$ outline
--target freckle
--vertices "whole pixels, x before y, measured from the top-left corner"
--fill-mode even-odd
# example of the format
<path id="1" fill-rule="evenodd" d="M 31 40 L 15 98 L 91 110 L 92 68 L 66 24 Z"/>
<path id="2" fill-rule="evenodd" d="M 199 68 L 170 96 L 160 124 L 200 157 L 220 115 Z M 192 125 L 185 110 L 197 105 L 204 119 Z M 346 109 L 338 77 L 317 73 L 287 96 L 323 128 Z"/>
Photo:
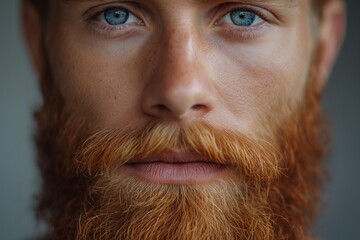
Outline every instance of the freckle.
<path id="1" fill-rule="evenodd" d="M 118 99 L 117 98 L 117 96 L 114 96 L 114 100 Z"/>

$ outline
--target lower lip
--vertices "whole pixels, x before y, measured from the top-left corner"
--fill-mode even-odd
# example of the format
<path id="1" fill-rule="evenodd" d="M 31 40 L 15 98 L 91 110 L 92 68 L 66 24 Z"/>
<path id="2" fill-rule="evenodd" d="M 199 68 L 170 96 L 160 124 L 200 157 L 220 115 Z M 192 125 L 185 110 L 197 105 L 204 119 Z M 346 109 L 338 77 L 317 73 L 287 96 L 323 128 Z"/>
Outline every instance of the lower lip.
<path id="1" fill-rule="evenodd" d="M 153 162 L 149 163 L 136 163 L 128 164 L 124 165 L 125 171 L 136 176 L 141 178 L 147 181 L 155 182 L 172 184 L 193 183 L 205 183 L 210 181 L 218 177 L 225 170 L 224 166 L 212 163 L 204 162 L 171 163 L 161 162 Z"/>

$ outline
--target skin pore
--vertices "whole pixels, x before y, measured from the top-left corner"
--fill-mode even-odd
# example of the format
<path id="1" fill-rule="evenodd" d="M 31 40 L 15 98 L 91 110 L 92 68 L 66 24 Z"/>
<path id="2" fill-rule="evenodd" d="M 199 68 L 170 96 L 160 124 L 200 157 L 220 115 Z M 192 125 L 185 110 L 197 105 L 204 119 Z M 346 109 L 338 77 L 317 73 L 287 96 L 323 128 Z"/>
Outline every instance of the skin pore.
<path id="1" fill-rule="evenodd" d="M 330 0 L 323 7 L 322 23 L 315 15 L 312 2 L 296 0 L 242 1 L 199 0 L 173 1 L 154 0 L 144 1 L 86 1 L 54 0 L 49 5 L 46 23 L 42 23 L 34 8 L 28 1 L 24 1 L 25 32 L 40 79 L 45 104 L 36 114 L 38 124 L 37 141 L 39 152 L 39 165 L 44 179 L 42 192 L 39 197 L 38 213 L 49 225 L 48 239 L 231 239 L 299 239 L 310 238 L 309 229 L 316 212 L 319 191 L 323 181 L 322 156 L 325 145 L 319 102 L 321 88 L 330 69 L 341 39 L 343 8 L 342 1 Z"/>
<path id="2" fill-rule="evenodd" d="M 225 127 L 256 136 L 268 132 L 259 126 L 273 128 L 276 123 L 267 116 L 277 111 L 280 120 L 303 95 L 313 49 L 315 45 L 311 37 L 309 11 L 309 3 L 300 1 L 295 5 L 261 4 L 262 8 L 248 4 L 229 4 L 219 7 L 218 1 L 186 1 L 167 3 L 156 1 L 145 4 L 142 11 L 138 10 L 135 4 L 121 4 L 135 13 L 144 15 L 141 19 L 144 23 L 129 22 L 122 27 L 110 27 L 105 21 L 96 19 L 93 15 L 112 5 L 96 4 L 92 1 L 55 1 L 53 7 L 58 13 L 50 16 L 49 27 L 45 40 L 49 54 L 50 65 L 56 65 L 53 74 L 61 94 L 81 116 L 96 124 L 100 129 L 106 127 L 122 127 L 134 124 L 141 126 L 154 119 L 184 122 L 196 118 L 218 127 Z M 252 7 L 269 20 L 260 22 L 250 27 L 235 27 L 223 17 L 231 10 L 239 7 Z M 290 61 L 294 63 L 285 68 L 283 67 Z M 183 11 L 173 11 L 179 8 Z"/>

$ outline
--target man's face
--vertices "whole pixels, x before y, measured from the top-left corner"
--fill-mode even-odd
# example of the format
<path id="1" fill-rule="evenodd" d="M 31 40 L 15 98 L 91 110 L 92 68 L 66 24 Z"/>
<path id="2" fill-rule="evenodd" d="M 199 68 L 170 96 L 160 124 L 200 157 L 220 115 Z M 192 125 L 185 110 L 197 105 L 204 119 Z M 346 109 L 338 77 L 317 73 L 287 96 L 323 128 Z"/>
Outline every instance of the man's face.
<path id="1" fill-rule="evenodd" d="M 304 92 L 314 46 L 314 37 L 311 31 L 310 1 L 246 1 L 229 3 L 222 1 L 155 1 L 55 1 L 49 23 L 45 43 L 56 84 L 67 105 L 80 117 L 84 118 L 99 129 L 108 128 L 141 127 L 150 122 L 159 121 L 175 122 L 181 124 L 197 120 L 208 123 L 215 127 L 236 130 L 254 137 L 265 135 L 302 99 Z"/>
<path id="2" fill-rule="evenodd" d="M 44 107 L 38 114 L 39 129 L 38 138 L 39 149 L 44 160 L 40 160 L 45 182 L 45 189 L 39 211 L 45 214 L 57 235 L 88 239 L 90 235 L 105 239 L 220 239 L 261 239 L 300 238 L 307 234 L 305 225 L 309 224 L 314 208 L 309 202 L 315 201 L 321 174 L 321 147 L 316 129 L 319 120 L 314 59 L 317 44 L 315 31 L 316 21 L 310 1 L 271 0 L 267 1 L 164 1 L 160 0 L 140 1 L 57 1 L 51 2 L 49 18 L 44 31 L 44 64 L 47 74 L 43 76 Z M 56 188 L 56 193 L 49 193 L 49 188 Z"/>

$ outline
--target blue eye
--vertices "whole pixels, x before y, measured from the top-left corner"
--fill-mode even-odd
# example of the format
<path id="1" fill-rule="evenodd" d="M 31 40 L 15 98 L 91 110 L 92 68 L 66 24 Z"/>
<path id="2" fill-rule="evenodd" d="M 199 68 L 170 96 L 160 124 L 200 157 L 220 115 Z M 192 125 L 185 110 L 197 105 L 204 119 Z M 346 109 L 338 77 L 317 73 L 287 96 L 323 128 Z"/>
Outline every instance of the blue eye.
<path id="1" fill-rule="evenodd" d="M 124 24 L 128 21 L 129 17 L 129 11 L 125 10 L 127 9 L 119 8 L 111 8 L 106 10 L 105 10 L 103 14 L 104 14 L 104 17 L 107 23 L 111 25 L 120 25 Z"/>
<path id="2" fill-rule="evenodd" d="M 230 16 L 231 20 L 235 25 L 242 26 L 251 26 L 255 21 L 257 16 L 255 13 L 243 10 L 234 10 L 230 12 Z"/>
<path id="3" fill-rule="evenodd" d="M 249 10 L 243 9 L 236 9 L 227 13 L 222 19 L 223 22 L 241 27 L 248 27 L 264 22 L 264 21 L 260 16 L 253 12 Z"/>

